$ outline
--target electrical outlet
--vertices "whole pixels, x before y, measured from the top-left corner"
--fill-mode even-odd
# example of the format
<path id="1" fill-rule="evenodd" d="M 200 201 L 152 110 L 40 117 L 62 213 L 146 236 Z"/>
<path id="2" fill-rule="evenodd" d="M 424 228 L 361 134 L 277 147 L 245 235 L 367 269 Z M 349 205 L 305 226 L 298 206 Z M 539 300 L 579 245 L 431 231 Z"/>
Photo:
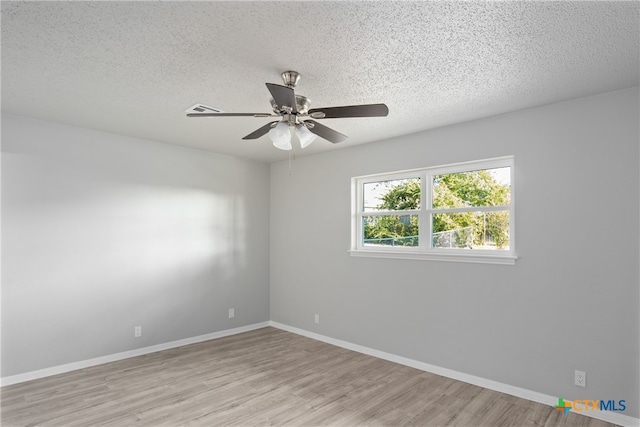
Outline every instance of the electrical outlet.
<path id="1" fill-rule="evenodd" d="M 134 329 L 134 338 L 141 337 L 142 333 L 142 326 L 135 326 Z"/>
<path id="2" fill-rule="evenodd" d="M 585 387 L 586 387 L 586 372 L 575 370 L 575 376 L 574 381 L 576 386 Z"/>
<path id="3" fill-rule="evenodd" d="M 315 324 L 319 324 L 320 323 L 320 319 L 318 314 L 315 314 L 315 320 L 314 318 Z"/>
<path id="4" fill-rule="evenodd" d="M 235 317 L 235 309 L 233 308 L 229 308 L 228 313 L 229 320 L 230 319 Z"/>

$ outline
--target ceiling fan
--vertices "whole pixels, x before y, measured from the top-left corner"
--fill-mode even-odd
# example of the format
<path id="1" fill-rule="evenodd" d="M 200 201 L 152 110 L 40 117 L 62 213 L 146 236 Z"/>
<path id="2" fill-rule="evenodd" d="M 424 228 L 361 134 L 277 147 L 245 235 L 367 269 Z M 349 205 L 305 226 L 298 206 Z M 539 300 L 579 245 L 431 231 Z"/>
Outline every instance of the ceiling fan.
<path id="1" fill-rule="evenodd" d="M 268 133 L 275 147 L 284 150 L 289 150 L 293 148 L 291 142 L 293 128 L 299 140 L 301 148 L 307 147 L 318 136 L 335 144 L 344 141 L 347 136 L 317 122 L 317 119 L 364 117 L 383 117 L 388 115 L 388 107 L 384 104 L 370 104 L 309 109 L 310 101 L 307 97 L 295 94 L 294 89 L 300 78 L 300 74 L 295 71 L 286 71 L 281 74 L 284 85 L 265 83 L 272 96 L 270 100 L 274 113 L 224 113 L 220 112 L 188 113 L 187 117 L 226 117 L 241 116 L 264 117 L 280 117 L 282 119 L 270 122 L 242 138 L 246 140 L 259 138 Z"/>

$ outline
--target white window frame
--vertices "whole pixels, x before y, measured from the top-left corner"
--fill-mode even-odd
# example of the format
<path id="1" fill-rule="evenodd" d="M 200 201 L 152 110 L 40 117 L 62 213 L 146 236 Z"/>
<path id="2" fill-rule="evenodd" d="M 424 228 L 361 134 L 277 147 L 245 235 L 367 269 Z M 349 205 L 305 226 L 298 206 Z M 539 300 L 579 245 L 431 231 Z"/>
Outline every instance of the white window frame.
<path id="1" fill-rule="evenodd" d="M 410 259 L 466 262 L 514 265 L 517 258 L 515 251 L 515 163 L 513 155 L 497 158 L 395 172 L 356 177 L 352 178 L 352 206 L 351 247 L 349 252 L 351 256 L 367 257 Z M 492 250 L 452 248 L 432 248 L 432 231 L 431 220 L 433 214 L 441 213 L 474 212 L 479 211 L 509 211 L 509 250 Z M 433 177 L 438 175 L 499 168 L 510 167 L 511 189 L 510 204 L 506 206 L 492 206 L 432 209 L 432 187 Z M 363 217 L 372 216 L 387 216 L 389 215 L 417 215 L 419 222 L 419 245 L 414 247 L 401 246 L 391 247 L 364 246 L 363 241 Z M 421 185 L 421 204 L 418 210 L 410 210 L 364 211 L 364 184 L 368 183 L 419 177 Z"/>

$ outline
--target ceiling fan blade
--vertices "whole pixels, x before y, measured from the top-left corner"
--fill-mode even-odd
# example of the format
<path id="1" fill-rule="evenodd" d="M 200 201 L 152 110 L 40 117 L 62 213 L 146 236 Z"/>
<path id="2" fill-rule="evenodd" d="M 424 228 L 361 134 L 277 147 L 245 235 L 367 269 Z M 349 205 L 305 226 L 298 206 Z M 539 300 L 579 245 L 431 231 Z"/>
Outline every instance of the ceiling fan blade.
<path id="1" fill-rule="evenodd" d="M 310 132 L 311 132 L 333 143 L 338 143 L 343 141 L 347 139 L 347 136 L 336 131 L 313 120 L 307 120 L 303 123 L 310 123 L 314 126 L 308 128 Z"/>
<path id="2" fill-rule="evenodd" d="M 290 107 L 292 113 L 297 113 L 296 101 L 294 91 L 292 88 L 285 86 L 270 83 L 266 83 L 266 85 L 278 107 L 282 109 L 284 107 Z"/>
<path id="3" fill-rule="evenodd" d="M 235 116 L 239 117 L 241 116 L 264 117 L 271 117 L 276 115 L 268 113 L 189 113 L 186 117 L 231 117 Z"/>
<path id="4" fill-rule="evenodd" d="M 384 104 L 367 104 L 363 105 L 345 106 L 310 109 L 308 113 L 312 117 L 317 119 L 326 118 L 340 118 L 363 117 L 380 117 L 387 116 L 389 111 L 387 106 Z"/>
<path id="5" fill-rule="evenodd" d="M 278 121 L 272 121 L 263 126 L 251 133 L 242 138 L 244 140 L 255 139 L 259 138 L 269 132 L 269 131 L 274 123 L 278 123 Z"/>

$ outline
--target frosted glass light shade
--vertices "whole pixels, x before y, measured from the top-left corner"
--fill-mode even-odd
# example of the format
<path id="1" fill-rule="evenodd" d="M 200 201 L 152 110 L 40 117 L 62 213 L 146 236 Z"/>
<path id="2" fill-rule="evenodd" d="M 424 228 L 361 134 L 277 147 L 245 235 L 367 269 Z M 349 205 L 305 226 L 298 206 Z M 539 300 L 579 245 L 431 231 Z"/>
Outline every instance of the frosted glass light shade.
<path id="1" fill-rule="evenodd" d="M 301 125 L 296 128 L 296 132 L 302 149 L 306 148 L 308 146 L 316 139 L 316 135 L 309 131 L 309 129 L 305 125 Z"/>
<path id="2" fill-rule="evenodd" d="M 292 150 L 291 139 L 291 133 L 288 124 L 283 121 L 281 121 L 273 128 L 268 132 L 269 136 L 272 141 L 274 146 L 279 149 L 284 150 Z"/>

